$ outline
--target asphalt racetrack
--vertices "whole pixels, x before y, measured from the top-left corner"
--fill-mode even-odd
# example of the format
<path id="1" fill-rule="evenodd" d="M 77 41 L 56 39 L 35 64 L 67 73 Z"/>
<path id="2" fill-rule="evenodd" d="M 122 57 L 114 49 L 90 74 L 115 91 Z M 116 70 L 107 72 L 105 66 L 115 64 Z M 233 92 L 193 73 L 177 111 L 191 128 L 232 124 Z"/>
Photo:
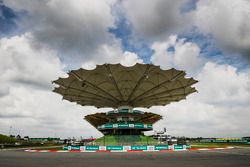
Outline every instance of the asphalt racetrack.
<path id="1" fill-rule="evenodd" d="M 36 152 L 36 153 L 20 151 L 0 151 L 0 167 L 27 167 L 31 166 L 40 167 L 54 167 L 52 166 L 61 167 L 71 166 L 74 167 L 141 167 L 166 167 L 170 166 L 175 167 L 239 167 L 250 167 L 250 148 L 238 148 L 234 149 L 225 150 L 205 151 L 192 151 L 170 152 L 146 152 L 114 153 L 101 152 L 97 153 L 55 153 L 57 152 L 42 153 Z"/>

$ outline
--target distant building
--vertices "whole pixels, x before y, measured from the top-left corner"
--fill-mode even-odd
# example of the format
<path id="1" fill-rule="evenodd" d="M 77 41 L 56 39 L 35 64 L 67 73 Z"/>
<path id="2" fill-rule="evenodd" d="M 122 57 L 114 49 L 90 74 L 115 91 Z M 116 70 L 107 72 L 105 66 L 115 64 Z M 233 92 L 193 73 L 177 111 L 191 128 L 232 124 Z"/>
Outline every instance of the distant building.
<path id="1" fill-rule="evenodd" d="M 249 138 L 245 137 L 246 138 L 242 137 L 244 138 L 204 138 L 200 139 L 200 142 L 205 143 L 246 143 L 247 141 L 248 138 L 250 142 L 250 136 Z"/>

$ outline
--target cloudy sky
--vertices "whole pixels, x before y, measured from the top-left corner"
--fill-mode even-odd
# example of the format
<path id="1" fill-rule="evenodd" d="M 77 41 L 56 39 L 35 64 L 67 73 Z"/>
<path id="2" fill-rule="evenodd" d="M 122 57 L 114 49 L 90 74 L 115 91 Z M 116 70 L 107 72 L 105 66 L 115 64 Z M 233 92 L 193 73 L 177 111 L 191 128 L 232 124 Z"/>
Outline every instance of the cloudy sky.
<path id="1" fill-rule="evenodd" d="M 98 138 L 102 134 L 81 118 L 88 114 L 107 111 L 111 109 L 97 109 L 93 107 L 83 107 L 67 101 L 63 101 L 61 96 L 52 92 L 53 86 L 51 82 L 70 70 L 82 67 L 90 69 L 95 68 L 95 64 L 112 63 L 121 63 L 129 66 L 138 62 L 159 65 L 164 69 L 175 68 L 187 71 L 187 75 L 200 81 L 195 86 L 199 92 L 188 96 L 186 100 L 163 107 L 154 107 L 142 110 L 162 114 L 164 119 L 155 124 L 154 130 L 162 130 L 165 126 L 169 134 L 177 136 L 204 137 L 238 137 L 250 135 L 250 21 L 250 0 L 179 0 L 175 1 L 163 0 L 75 0 L 0 0 L 0 133 L 8 134 L 12 126 L 11 133 L 39 137 L 66 137 L 79 136 L 88 137 L 93 136 Z"/>

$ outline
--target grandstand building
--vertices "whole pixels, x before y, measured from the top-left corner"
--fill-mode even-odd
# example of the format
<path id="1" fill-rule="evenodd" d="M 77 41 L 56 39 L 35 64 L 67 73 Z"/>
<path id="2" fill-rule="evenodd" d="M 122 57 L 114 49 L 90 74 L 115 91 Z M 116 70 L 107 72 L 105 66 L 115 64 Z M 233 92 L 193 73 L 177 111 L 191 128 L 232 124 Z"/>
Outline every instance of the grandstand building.
<path id="1" fill-rule="evenodd" d="M 131 109 L 133 108 L 128 108 L 124 107 L 114 110 L 110 111 L 106 113 L 101 113 L 93 114 L 85 116 L 85 120 L 86 120 L 105 135 L 140 135 L 145 131 L 149 131 L 153 129 L 153 124 L 162 118 L 163 117 L 157 114 L 146 112 L 145 114 L 143 111 L 135 110 Z"/>
<path id="2" fill-rule="evenodd" d="M 162 106 L 185 99 L 187 95 L 196 92 L 195 88 L 190 86 L 198 82 L 192 78 L 185 78 L 186 73 L 183 71 L 177 70 L 173 68 L 166 70 L 162 70 L 159 66 L 155 66 L 151 64 L 138 64 L 138 63 L 133 66 L 129 67 L 122 66 L 121 64 L 109 64 L 97 65 L 95 69 L 91 70 L 81 69 L 73 70 L 68 73 L 68 77 L 58 79 L 52 82 L 58 85 L 53 91 L 63 96 L 63 99 L 73 102 L 83 106 L 94 106 L 98 108 L 104 108 L 109 107 L 114 109 L 106 113 L 99 113 L 87 115 L 84 119 L 88 121 L 92 125 L 106 136 L 132 135 L 137 136 L 143 135 L 143 132 L 153 130 L 153 124 L 162 118 L 162 116 L 155 113 L 141 111 L 134 109 L 140 107 L 145 108 L 149 108 L 152 106 Z M 131 140 L 131 137 L 126 138 Z"/>

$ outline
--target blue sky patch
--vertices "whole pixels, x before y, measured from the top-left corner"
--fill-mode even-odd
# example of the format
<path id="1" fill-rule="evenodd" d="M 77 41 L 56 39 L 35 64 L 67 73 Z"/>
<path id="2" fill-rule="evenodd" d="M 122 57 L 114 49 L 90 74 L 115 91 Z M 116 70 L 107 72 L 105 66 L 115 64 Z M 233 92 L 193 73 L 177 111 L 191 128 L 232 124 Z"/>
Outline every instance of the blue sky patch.
<path id="1" fill-rule="evenodd" d="M 143 40 L 139 39 L 135 39 L 133 34 L 132 29 L 133 28 L 131 24 L 126 18 L 124 14 L 120 9 L 119 4 L 120 6 L 119 2 L 115 4 L 117 5 L 113 5 L 112 12 L 115 18 L 115 27 L 110 27 L 108 28 L 108 32 L 112 33 L 117 38 L 121 40 L 122 48 L 123 51 L 128 51 L 136 53 L 139 57 L 139 58 L 143 59 L 144 63 L 150 63 L 150 57 L 152 56 L 153 52 L 154 51 L 150 48 L 148 43 L 147 43 Z"/>
<path id="2" fill-rule="evenodd" d="M 200 49 L 200 54 L 206 58 L 216 62 L 220 64 L 227 64 L 232 65 L 240 69 L 243 69 L 250 66 L 245 62 L 239 60 L 240 55 L 235 55 L 228 53 L 224 53 L 222 49 L 218 47 L 218 43 L 217 45 L 214 38 L 211 34 L 205 34 L 201 33 L 197 27 L 194 27 L 190 30 L 185 32 L 178 35 L 178 38 L 185 38 L 186 41 L 196 43 Z"/>
<path id="3" fill-rule="evenodd" d="M 171 46 L 169 48 L 168 47 L 166 51 L 169 52 L 175 52 L 175 47 Z"/>
<path id="4" fill-rule="evenodd" d="M 6 36 L 11 34 L 11 32 L 13 32 L 17 27 L 15 20 L 17 19 L 17 16 L 15 12 L 10 8 L 9 8 L 3 4 L 4 3 L 0 1 L 0 26 L 1 24 L 0 29 L 0 37 Z"/>
<path id="5" fill-rule="evenodd" d="M 200 0 L 189 0 L 183 5 L 182 5 L 180 9 L 181 13 L 187 13 L 193 10 L 196 10 L 196 3 Z"/>
<path id="6" fill-rule="evenodd" d="M 178 35 L 178 38 L 186 38 L 184 39 L 188 42 L 192 42 L 197 44 L 201 50 L 201 54 L 205 56 L 206 57 L 211 58 L 215 57 L 220 56 L 222 55 L 222 51 L 215 45 L 213 37 L 209 34 L 205 35 L 206 34 L 201 33 L 197 27 L 194 27 L 190 30 L 185 32 Z"/>

